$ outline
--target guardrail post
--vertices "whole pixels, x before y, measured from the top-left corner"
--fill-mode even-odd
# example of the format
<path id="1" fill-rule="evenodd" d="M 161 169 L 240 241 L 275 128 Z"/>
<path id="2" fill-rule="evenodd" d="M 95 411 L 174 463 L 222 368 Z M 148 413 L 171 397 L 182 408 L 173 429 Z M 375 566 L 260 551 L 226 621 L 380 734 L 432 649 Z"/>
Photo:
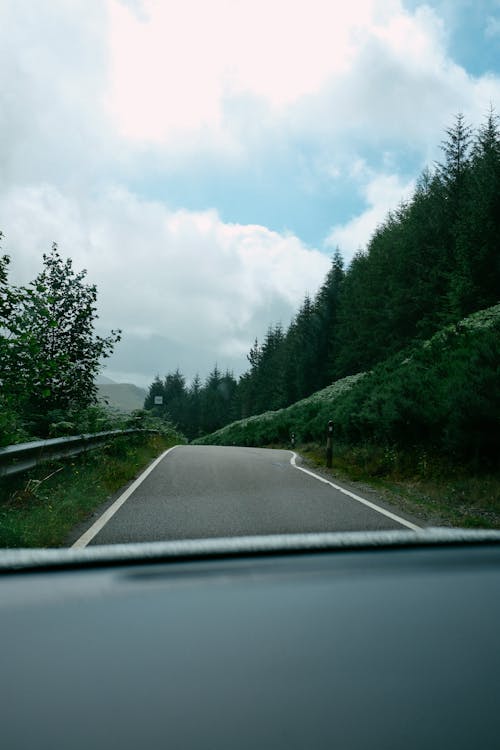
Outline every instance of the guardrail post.
<path id="1" fill-rule="evenodd" d="M 327 433 L 326 460 L 326 464 L 327 468 L 332 468 L 333 444 L 333 430 L 334 428 L 332 419 L 328 422 Z"/>

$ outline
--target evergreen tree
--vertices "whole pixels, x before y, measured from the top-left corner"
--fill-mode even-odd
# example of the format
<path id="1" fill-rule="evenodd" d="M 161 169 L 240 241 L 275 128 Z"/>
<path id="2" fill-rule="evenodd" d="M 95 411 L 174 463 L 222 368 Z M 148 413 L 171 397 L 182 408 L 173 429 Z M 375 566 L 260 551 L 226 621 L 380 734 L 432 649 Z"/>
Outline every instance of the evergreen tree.
<path id="1" fill-rule="evenodd" d="M 443 193 L 440 207 L 442 216 L 443 238 L 442 248 L 443 258 L 442 265 L 446 266 L 445 280 L 446 286 L 440 295 L 443 299 L 448 301 L 449 312 L 441 322 L 460 316 L 458 301 L 462 293 L 457 284 L 457 271 L 461 233 L 461 221 L 466 211 L 470 193 L 469 186 L 472 133 L 471 127 L 466 124 L 462 114 L 457 114 L 454 126 L 446 130 L 448 138 L 440 144 L 445 156 L 445 162 L 437 164 L 437 173 L 443 188 Z"/>
<path id="2" fill-rule="evenodd" d="M 281 324 L 269 327 L 258 357 L 258 364 L 254 371 L 254 391 L 255 397 L 252 412 L 257 413 L 267 410 L 274 410 L 282 407 L 285 401 L 284 380 L 284 370 L 286 366 L 284 354 L 284 335 Z"/>
<path id="3" fill-rule="evenodd" d="M 450 242 L 446 216 L 442 209 L 444 198 L 443 185 L 439 178 L 429 170 L 425 170 L 417 182 L 416 189 L 412 199 L 400 214 L 398 247 L 394 259 L 394 263 L 397 282 L 391 290 L 391 301 L 395 307 L 394 325 L 399 334 L 398 349 L 415 336 L 426 338 L 439 327 L 447 322 L 448 316 L 445 296 L 449 283 L 449 267 L 448 253 L 443 252 L 443 247 Z"/>
<path id="4" fill-rule="evenodd" d="M 338 317 L 341 291 L 345 275 L 343 259 L 338 246 L 333 257 L 331 266 L 324 283 L 318 293 L 315 303 L 315 307 L 318 318 L 318 357 L 319 387 L 324 387 L 332 381 L 332 374 L 334 370 L 338 344 Z"/>
<path id="5" fill-rule="evenodd" d="M 157 416 L 162 416 L 164 411 L 165 394 L 164 389 L 164 384 L 158 373 L 149 387 L 144 404 L 144 409 L 149 410 L 154 409 Z M 161 397 L 163 401 L 161 405 L 155 405 L 155 397 Z"/>
<path id="6" fill-rule="evenodd" d="M 188 397 L 187 401 L 188 415 L 186 432 L 186 436 L 190 439 L 197 437 L 202 434 L 201 425 L 201 411 L 202 405 L 201 401 L 202 395 L 202 383 L 199 375 L 197 372 L 188 390 Z"/>
<path id="7" fill-rule="evenodd" d="M 457 262 L 452 285 L 451 296 L 452 305 L 457 317 L 461 317 L 473 311 L 496 303 L 500 297 L 500 249 L 499 245 L 500 227 L 500 135 L 497 117 L 492 108 L 485 123 L 478 132 L 473 146 L 471 163 L 466 186 L 466 199 L 456 229 Z"/>
<path id="8" fill-rule="evenodd" d="M 247 359 L 250 365 L 250 369 L 245 375 L 240 378 L 239 387 L 240 394 L 239 394 L 240 416 L 245 417 L 257 413 L 258 385 L 258 376 L 262 354 L 262 349 L 259 344 L 257 337 L 247 356 Z"/>
<path id="9" fill-rule="evenodd" d="M 419 180 L 412 198 L 391 212 L 375 231 L 365 251 L 359 251 L 345 271 L 340 251 L 336 251 L 328 274 L 314 301 L 307 295 L 287 330 L 280 325 L 270 326 L 261 344 L 256 338 L 247 356 L 250 368 L 236 382 L 231 373 L 222 374 L 216 366 L 203 385 L 197 380 L 183 402 L 186 435 L 210 432 L 236 418 L 281 408 L 306 396 L 337 378 L 372 368 L 376 363 L 400 352 L 415 339 L 427 339 L 445 324 L 455 322 L 468 313 L 496 303 L 500 295 L 500 139 L 498 119 L 493 110 L 475 137 L 460 113 L 447 131 L 442 146 L 445 159 L 432 170 L 425 170 Z M 404 370 L 400 380 L 404 387 Z"/>
<path id="10" fill-rule="evenodd" d="M 472 129 L 465 121 L 464 115 L 460 113 L 456 116 L 454 126 L 446 129 L 447 139 L 442 142 L 441 148 L 445 156 L 445 162 L 437 164 L 438 174 L 446 189 L 447 199 L 452 205 L 452 210 L 457 212 L 466 188 L 466 178 L 470 163 L 470 157 L 472 138 Z"/>
<path id="11" fill-rule="evenodd" d="M 178 367 L 174 372 L 166 375 L 164 381 L 164 405 L 170 421 L 179 428 L 181 432 L 185 432 L 187 425 L 187 404 L 188 400 L 186 388 L 185 379 Z"/>
<path id="12" fill-rule="evenodd" d="M 213 432 L 236 417 L 237 413 L 235 408 L 236 404 L 236 395 L 237 385 L 233 376 L 229 371 L 222 375 L 216 364 L 215 367 L 208 376 L 201 394 L 201 426 L 204 433 Z"/>
<path id="13" fill-rule="evenodd" d="M 353 258 L 350 264 L 344 280 L 339 302 L 337 332 L 338 350 L 332 375 L 337 378 L 364 370 L 372 357 L 370 332 L 373 319 L 369 308 L 370 280 L 370 266 L 368 256 L 359 250 Z"/>

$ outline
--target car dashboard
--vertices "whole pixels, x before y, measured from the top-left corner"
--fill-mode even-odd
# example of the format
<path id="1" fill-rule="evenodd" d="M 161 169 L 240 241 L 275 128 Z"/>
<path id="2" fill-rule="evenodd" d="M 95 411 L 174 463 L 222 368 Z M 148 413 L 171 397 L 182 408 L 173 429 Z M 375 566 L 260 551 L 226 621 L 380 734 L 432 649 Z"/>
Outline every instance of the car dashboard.
<path id="1" fill-rule="evenodd" d="M 495 748 L 499 744 L 498 709 L 500 702 L 500 533 L 437 530 L 336 534 L 198 540 L 69 550 L 6 550 L 0 553 L 0 640 L 2 680 L 2 744 L 7 750 L 33 747 L 44 750 L 117 747 L 228 748 L 406 748 Z"/>

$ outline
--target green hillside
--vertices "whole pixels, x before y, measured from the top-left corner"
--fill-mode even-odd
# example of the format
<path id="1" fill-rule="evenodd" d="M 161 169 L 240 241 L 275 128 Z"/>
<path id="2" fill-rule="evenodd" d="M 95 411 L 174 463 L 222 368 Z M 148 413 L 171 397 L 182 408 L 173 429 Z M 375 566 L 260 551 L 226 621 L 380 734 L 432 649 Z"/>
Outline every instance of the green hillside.
<path id="1" fill-rule="evenodd" d="M 154 409 L 154 396 L 163 396 L 163 412 L 191 439 L 215 433 L 217 439 L 251 444 L 287 439 L 289 430 L 319 441 L 327 418 L 335 418 L 338 435 L 353 444 L 368 440 L 399 447 L 426 446 L 456 460 L 478 460 L 492 450 L 489 436 L 497 406 L 489 389 L 497 387 L 494 359 L 496 343 L 456 334 L 465 318 L 498 304 L 500 297 L 500 119 L 492 108 L 481 126 L 474 130 L 459 113 L 441 143 L 442 159 L 423 171 L 417 181 L 413 195 L 387 214 L 368 241 L 345 266 L 341 247 L 334 251 L 330 269 L 314 297 L 307 294 L 287 327 L 271 320 L 265 335 L 254 339 L 247 356 L 248 368 L 238 379 L 215 366 L 204 382 L 197 377 L 188 385 L 179 369 L 155 380 L 150 386 L 145 409 Z M 352 393 L 337 399 L 337 389 L 322 391 L 333 382 L 351 384 L 346 378 L 362 371 L 370 374 L 352 387 Z M 446 342 L 431 338 L 445 327 Z M 270 412 L 273 417 L 248 420 L 252 416 Z M 431 354 L 421 346 L 428 340 Z"/>
<path id="2" fill-rule="evenodd" d="M 324 442 L 328 420 L 333 419 L 335 427 L 335 439 L 351 446 L 373 444 L 399 450 L 420 450 L 423 456 L 435 452 L 451 461 L 491 466 L 498 464 L 498 438 L 500 431 L 500 303 L 467 317 L 457 324 L 445 327 L 427 341 L 416 343 L 378 365 L 368 372 L 346 377 L 288 407 L 239 420 L 195 441 L 200 444 L 249 445 L 289 444 L 292 431 L 299 442 Z"/>

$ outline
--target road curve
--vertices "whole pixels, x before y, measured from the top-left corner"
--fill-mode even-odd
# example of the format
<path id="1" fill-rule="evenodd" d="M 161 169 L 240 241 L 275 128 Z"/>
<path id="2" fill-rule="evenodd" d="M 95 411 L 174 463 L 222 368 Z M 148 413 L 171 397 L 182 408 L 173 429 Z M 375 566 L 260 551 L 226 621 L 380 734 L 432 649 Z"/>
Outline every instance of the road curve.
<path id="1" fill-rule="evenodd" d="M 204 446 L 178 446 L 166 455 L 139 485 L 99 531 L 88 534 L 85 543 L 103 544 L 265 534 L 390 529 L 402 529 L 402 524 L 294 467 L 291 463 L 291 451 L 251 448 Z"/>

